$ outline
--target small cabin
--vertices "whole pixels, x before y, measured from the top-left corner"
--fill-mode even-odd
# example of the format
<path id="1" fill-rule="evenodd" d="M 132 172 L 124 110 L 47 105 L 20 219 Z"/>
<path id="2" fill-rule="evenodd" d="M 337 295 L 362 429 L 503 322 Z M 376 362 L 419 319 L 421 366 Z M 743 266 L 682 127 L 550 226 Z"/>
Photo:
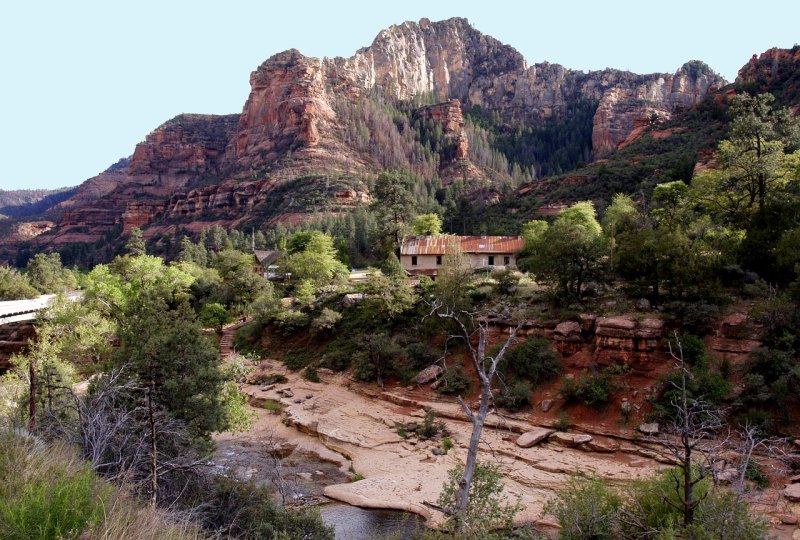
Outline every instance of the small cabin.
<path id="1" fill-rule="evenodd" d="M 464 254 L 474 270 L 490 270 L 508 268 L 516 268 L 518 254 L 524 249 L 524 240 L 518 236 L 468 236 L 426 235 L 426 236 L 405 237 L 400 250 L 400 261 L 403 268 L 409 275 L 426 275 L 435 279 L 443 263 L 446 254 L 460 251 Z"/>
<path id="2" fill-rule="evenodd" d="M 255 272 L 267 279 L 279 279 L 280 277 L 278 270 L 277 261 L 281 259 L 284 255 L 283 251 L 275 250 L 271 251 L 267 250 L 253 250 L 254 262 L 254 268 Z"/>

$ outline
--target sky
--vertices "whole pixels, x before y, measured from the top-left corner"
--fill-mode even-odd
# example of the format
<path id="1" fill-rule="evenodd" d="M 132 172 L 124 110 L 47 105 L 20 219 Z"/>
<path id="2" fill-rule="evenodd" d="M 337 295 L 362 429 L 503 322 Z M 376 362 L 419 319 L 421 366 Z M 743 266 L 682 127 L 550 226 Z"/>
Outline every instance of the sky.
<path id="1" fill-rule="evenodd" d="M 546 61 L 585 71 L 611 67 L 640 73 L 673 72 L 689 59 L 702 60 L 731 82 L 750 57 L 774 46 L 789 48 L 800 41 L 800 5 L 799 1 L 717 2 L 673 0 L 669 2 L 617 1 L 500 1 L 401 0 L 397 2 L 326 1 L 154 0 L 121 1 L 7 0 L 0 8 L 0 189 L 51 188 L 76 185 L 132 153 L 137 142 L 162 123 L 180 113 L 240 113 L 249 92 L 249 73 L 271 55 L 293 47 L 310 56 L 351 56 L 358 48 L 369 45 L 380 30 L 407 20 L 467 17 L 476 29 L 518 49 L 530 64 Z"/>

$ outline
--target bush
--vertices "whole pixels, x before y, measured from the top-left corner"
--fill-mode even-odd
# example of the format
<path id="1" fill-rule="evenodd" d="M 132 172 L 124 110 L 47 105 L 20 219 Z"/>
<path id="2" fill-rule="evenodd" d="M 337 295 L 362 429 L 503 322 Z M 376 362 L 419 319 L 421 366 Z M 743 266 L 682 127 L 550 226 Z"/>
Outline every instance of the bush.
<path id="1" fill-rule="evenodd" d="M 462 365 L 457 364 L 447 369 L 441 378 L 436 390 L 442 394 L 451 395 L 465 395 L 469 392 L 471 384 L 469 379 Z"/>
<path id="2" fill-rule="evenodd" d="M 534 386 L 552 378 L 561 372 L 562 366 L 557 355 L 553 350 L 546 339 L 535 337 L 529 337 L 523 342 L 508 350 L 502 362 L 502 366 L 515 375 L 529 379 Z"/>
<path id="3" fill-rule="evenodd" d="M 418 371 L 430 365 L 439 358 L 439 351 L 436 349 L 425 343 L 417 342 L 412 342 L 405 346 L 405 353 L 408 359 L 408 368 Z"/>
<path id="4" fill-rule="evenodd" d="M 665 307 L 665 311 L 673 315 L 681 321 L 682 327 L 685 331 L 701 336 L 708 335 L 713 329 L 713 325 L 720 315 L 720 310 L 718 306 L 702 301 L 691 303 L 682 302 L 681 301 L 668 303 Z"/>
<path id="5" fill-rule="evenodd" d="M 318 383 L 320 382 L 320 379 L 316 369 L 314 366 L 307 366 L 305 370 L 303 375 L 305 379 L 311 382 Z"/>
<path id="6" fill-rule="evenodd" d="M 292 335 L 300 329 L 309 325 L 309 316 L 302 312 L 295 310 L 285 310 L 277 313 L 274 317 L 273 322 L 279 329 L 283 335 L 288 336 Z"/>
<path id="7" fill-rule="evenodd" d="M 446 434 L 447 430 L 443 421 L 435 421 L 435 413 L 432 409 L 428 409 L 421 425 L 417 426 L 416 433 L 420 439 L 425 440 L 436 437 L 439 433 Z"/>
<path id="8" fill-rule="evenodd" d="M 571 477 L 564 489 L 560 490 L 555 498 L 548 501 L 543 512 L 555 516 L 561 528 L 559 535 L 560 540 L 582 540 L 586 539 L 601 540 L 612 540 L 618 537 L 615 530 L 618 513 L 622 504 L 620 497 L 609 489 L 604 481 L 595 477 L 587 478 Z"/>
<path id="9" fill-rule="evenodd" d="M 522 508 L 518 500 L 512 505 L 503 494 L 502 475 L 497 465 L 477 461 L 469 492 L 467 509 L 464 521 L 460 521 L 457 515 L 449 518 L 443 525 L 443 530 L 449 533 L 456 534 L 455 538 L 471 539 L 506 538 L 511 532 L 514 517 Z M 453 507 L 456 501 L 459 481 L 463 475 L 463 466 L 459 464 L 448 472 L 448 478 L 437 501 L 442 507 Z M 498 534 L 502 530 L 505 534 Z"/>
<path id="10" fill-rule="evenodd" d="M 683 360 L 691 366 L 705 367 L 707 364 L 707 358 L 705 344 L 701 338 L 693 334 L 683 334 L 679 336 L 680 345 L 683 355 Z M 676 356 L 679 354 L 679 347 L 677 342 L 674 337 L 669 339 L 669 345 Z"/>
<path id="11" fill-rule="evenodd" d="M 272 492 L 266 487 L 257 485 L 253 482 L 243 482 L 237 479 L 219 476 L 204 494 L 201 518 L 205 528 L 220 532 L 224 537 L 243 538 L 302 538 L 312 540 L 333 540 L 334 536 L 333 530 L 325 525 L 316 510 L 289 511 L 279 506 L 275 501 Z"/>
<path id="12" fill-rule="evenodd" d="M 569 415 L 565 410 L 561 410 L 558 415 L 557 419 L 554 420 L 551 424 L 552 428 L 562 432 L 567 432 L 572 426 L 571 419 Z"/>
<path id="13" fill-rule="evenodd" d="M 529 382 L 525 381 L 519 381 L 511 386 L 507 386 L 502 393 L 495 397 L 495 404 L 512 412 L 516 412 L 531 404 L 531 386 Z"/>
<path id="14" fill-rule="evenodd" d="M 521 276 L 518 272 L 507 268 L 493 271 L 491 275 L 493 279 L 497 282 L 496 288 L 499 293 L 505 295 L 511 295 L 516 293 Z"/>
<path id="15" fill-rule="evenodd" d="M 607 370 L 597 373 L 593 373 L 590 375 L 582 375 L 579 380 L 571 379 L 565 379 L 562 381 L 561 392 L 567 403 L 579 401 L 587 405 L 602 405 L 609 402 L 613 391 L 611 380 L 611 376 Z"/>
<path id="16" fill-rule="evenodd" d="M 323 308 L 319 316 L 314 319 L 311 324 L 312 329 L 318 332 L 330 332 L 342 318 L 342 314 L 329 308 Z"/>

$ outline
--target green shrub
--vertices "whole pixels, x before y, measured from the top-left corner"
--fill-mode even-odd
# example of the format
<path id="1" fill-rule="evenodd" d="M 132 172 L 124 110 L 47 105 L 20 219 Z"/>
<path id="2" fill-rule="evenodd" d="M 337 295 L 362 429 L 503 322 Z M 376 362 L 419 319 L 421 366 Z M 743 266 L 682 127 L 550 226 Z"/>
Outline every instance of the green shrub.
<path id="1" fill-rule="evenodd" d="M 529 379 L 534 386 L 551 379 L 562 371 L 561 362 L 547 340 L 537 337 L 529 337 L 506 352 L 501 367 L 507 369 L 511 374 Z"/>
<path id="2" fill-rule="evenodd" d="M 516 412 L 531 404 L 531 384 L 526 381 L 519 381 L 510 386 L 507 386 L 502 393 L 495 397 L 495 404 L 512 412 Z"/>
<path id="3" fill-rule="evenodd" d="M 316 369 L 314 366 L 307 366 L 305 370 L 303 375 L 305 379 L 311 382 L 318 383 L 320 382 L 320 379 Z"/>
<path id="4" fill-rule="evenodd" d="M 274 317 L 273 322 L 282 334 L 286 336 L 290 336 L 302 328 L 308 326 L 310 320 L 308 315 L 300 311 L 294 310 L 285 310 L 277 313 Z"/>
<path id="5" fill-rule="evenodd" d="M 438 350 L 426 343 L 418 342 L 413 342 L 405 345 L 405 354 L 408 359 L 408 366 L 410 369 L 418 371 L 427 367 L 439 358 L 440 355 Z"/>
<path id="6" fill-rule="evenodd" d="M 427 440 L 436 437 L 439 433 L 446 434 L 447 430 L 443 421 L 436 421 L 435 413 L 432 409 L 428 409 L 421 425 L 418 426 L 416 432 L 419 438 L 423 440 Z"/>
<path id="7" fill-rule="evenodd" d="M 562 432 L 567 432 L 572 426 L 571 419 L 569 415 L 565 410 L 561 410 L 558 415 L 557 419 L 553 420 L 551 424 L 552 428 Z"/>
<path id="8" fill-rule="evenodd" d="M 694 334 L 683 334 L 679 336 L 680 344 L 680 349 L 683 354 L 683 360 L 688 364 L 692 366 L 705 367 L 707 364 L 707 358 L 705 344 L 703 340 Z M 674 337 L 669 340 L 669 345 L 676 356 L 680 355 L 678 345 Z"/>
<path id="9" fill-rule="evenodd" d="M 558 495 L 546 503 L 543 513 L 554 515 L 560 526 L 559 539 L 564 540 L 613 540 L 617 538 L 615 528 L 618 514 L 623 502 L 618 495 L 611 491 L 604 481 L 595 477 L 586 478 L 576 477 L 570 477 L 564 489 L 559 490 Z"/>
<path id="10" fill-rule="evenodd" d="M 449 451 L 454 445 L 453 441 L 449 436 L 445 436 L 442 440 L 442 447 L 445 454 L 447 454 Z"/>
<path id="11" fill-rule="evenodd" d="M 219 476 L 214 479 L 213 485 L 203 493 L 202 508 L 200 515 L 205 529 L 224 531 L 224 536 L 234 538 L 262 538 L 277 539 L 300 538 L 312 540 L 334 540 L 334 531 L 323 523 L 317 509 L 294 510 L 288 511 L 275 502 L 274 494 L 265 486 L 260 486 L 251 481 L 245 482 L 224 476 Z"/>
<path id="12" fill-rule="evenodd" d="M 747 479 L 755 483 L 756 487 L 760 490 L 767 489 L 770 485 L 770 479 L 763 471 L 762 467 L 755 459 L 751 459 L 745 472 L 745 475 Z"/>
<path id="13" fill-rule="evenodd" d="M 223 326 L 231 320 L 231 316 L 221 304 L 211 302 L 204 304 L 198 316 L 198 318 L 205 328 L 212 328 L 221 331 Z"/>
<path id="14" fill-rule="evenodd" d="M 497 538 L 510 538 L 514 516 L 523 508 L 518 500 L 512 503 L 503 494 L 502 476 L 498 465 L 478 461 L 475 467 L 472 483 L 469 490 L 467 510 L 464 522 L 460 521 L 457 515 L 449 518 L 443 525 L 443 530 L 448 533 L 455 534 L 454 538 L 474 539 Z M 448 472 L 448 478 L 436 503 L 444 507 L 455 507 L 459 481 L 463 475 L 463 466 L 459 464 Z"/>
<path id="15" fill-rule="evenodd" d="M 579 401 L 587 405 L 603 405 L 609 402 L 613 391 L 611 377 L 610 373 L 606 370 L 582 376 L 577 380 L 573 379 L 565 379 L 562 381 L 561 392 L 566 402 L 569 403 Z"/>
<path id="16" fill-rule="evenodd" d="M 342 314 L 329 308 L 323 308 L 319 316 L 314 319 L 311 324 L 312 329 L 318 332 L 330 332 L 339 322 L 342 318 Z"/>
<path id="17" fill-rule="evenodd" d="M 436 389 L 440 393 L 448 395 L 465 395 L 470 391 L 471 382 L 462 365 L 456 364 L 447 369 L 441 378 L 439 384 Z"/>

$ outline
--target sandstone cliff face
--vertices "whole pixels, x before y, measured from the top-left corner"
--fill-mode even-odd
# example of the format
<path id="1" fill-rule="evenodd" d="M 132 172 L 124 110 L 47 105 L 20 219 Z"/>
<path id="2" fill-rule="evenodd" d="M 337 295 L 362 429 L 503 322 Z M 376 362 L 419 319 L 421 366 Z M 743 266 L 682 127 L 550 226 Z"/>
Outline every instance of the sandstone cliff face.
<path id="1" fill-rule="evenodd" d="M 637 75 L 611 69 L 583 74 L 548 62 L 529 66 L 518 51 L 472 28 L 466 19 L 456 18 L 439 22 L 407 22 L 381 31 L 371 45 L 346 58 L 316 59 L 291 50 L 270 57 L 250 75 L 251 92 L 239 116 L 180 115 L 154 130 L 136 149 L 129 160 L 85 182 L 73 197 L 60 205 L 65 214 L 56 234 L 44 234 L 41 241 L 64 242 L 97 238 L 119 224 L 124 232 L 166 219 L 197 216 L 206 211 L 230 212 L 228 222 L 232 224 L 270 197 L 267 193 L 284 177 L 310 173 L 373 174 L 382 168 L 378 160 L 345 143 L 335 104 L 377 94 L 390 99 L 406 99 L 423 94 L 434 96 L 444 103 L 418 111 L 442 125 L 454 153 L 441 161 L 440 176 L 490 178 L 467 160 L 467 140 L 464 134 L 461 106 L 479 105 L 487 111 L 496 111 L 509 123 L 521 120 L 532 122 L 558 114 L 576 100 L 590 100 L 599 104 L 594 121 L 593 143 L 598 154 L 611 150 L 639 132 L 654 111 L 662 117 L 700 100 L 711 88 L 724 82 L 702 63 L 688 63 L 672 75 Z M 366 196 L 356 190 L 355 200 Z"/>
<path id="2" fill-rule="evenodd" d="M 326 125 L 334 121 L 335 116 L 326 92 L 326 83 L 323 73 L 323 61 L 303 56 L 299 51 L 293 49 L 276 55 L 263 63 L 250 77 L 251 92 L 240 116 L 235 137 L 229 150 L 240 165 L 263 166 L 275 160 L 288 150 L 300 147 L 313 147 L 319 144 L 323 133 L 329 130 Z"/>
<path id="3" fill-rule="evenodd" d="M 739 71 L 736 84 L 755 92 L 761 92 L 770 91 L 782 105 L 791 107 L 796 115 L 800 110 L 800 45 L 796 45 L 791 49 L 772 48 L 758 56 L 754 55 L 746 65 Z"/>
<path id="4" fill-rule="evenodd" d="M 122 160 L 107 170 L 83 183 L 75 195 L 58 206 L 64 213 L 57 230 L 51 235 L 45 235 L 41 241 L 56 244 L 93 241 L 98 240 L 106 232 L 121 224 L 123 234 L 128 234 L 132 228 L 145 226 L 164 210 L 168 198 L 191 182 L 208 178 L 219 178 L 227 145 L 237 126 L 239 114 L 223 116 L 186 114 L 172 119 L 157 128 L 137 145 L 131 158 Z"/>
<path id="5" fill-rule="evenodd" d="M 647 125 L 652 119 L 666 120 L 678 109 L 690 107 L 697 104 L 714 88 L 719 88 L 724 84 L 724 80 L 715 74 L 703 62 L 688 62 L 672 75 L 656 75 L 645 77 L 635 77 L 628 83 L 611 89 L 602 96 L 595 114 L 592 138 L 592 145 L 596 156 L 603 156 L 626 142 L 637 129 Z"/>

